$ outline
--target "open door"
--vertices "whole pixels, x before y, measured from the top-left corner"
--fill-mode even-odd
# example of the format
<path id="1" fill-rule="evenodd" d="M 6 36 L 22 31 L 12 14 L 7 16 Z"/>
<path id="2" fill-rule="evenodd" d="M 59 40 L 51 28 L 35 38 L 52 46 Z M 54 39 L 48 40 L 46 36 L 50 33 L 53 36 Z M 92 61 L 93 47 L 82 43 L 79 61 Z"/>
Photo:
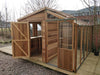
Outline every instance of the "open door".
<path id="1" fill-rule="evenodd" d="M 74 39 L 74 34 L 73 29 L 74 31 L 74 25 L 71 23 L 64 21 L 65 22 L 60 22 L 59 27 L 59 49 L 58 54 L 59 52 L 58 57 L 58 67 L 69 71 L 73 71 L 73 55 L 74 41 L 73 43 Z"/>
<path id="2" fill-rule="evenodd" d="M 30 47 L 30 33 L 29 28 L 30 30 L 29 25 L 29 23 L 25 22 L 24 23 L 20 22 L 12 22 L 11 25 L 12 32 L 11 30 L 12 36 L 12 43 L 13 57 L 21 58 L 19 57 L 29 57 L 30 55 L 30 51 L 29 53 Z"/>

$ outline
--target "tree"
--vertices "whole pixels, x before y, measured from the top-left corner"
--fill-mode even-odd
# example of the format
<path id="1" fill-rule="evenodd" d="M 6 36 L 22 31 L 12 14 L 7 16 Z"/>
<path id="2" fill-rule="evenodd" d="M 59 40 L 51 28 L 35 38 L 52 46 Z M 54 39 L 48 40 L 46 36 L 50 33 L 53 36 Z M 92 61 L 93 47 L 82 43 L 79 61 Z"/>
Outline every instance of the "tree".
<path id="1" fill-rule="evenodd" d="M 25 10 L 24 8 L 25 13 L 28 13 L 33 12 L 42 8 L 46 7 L 55 9 L 56 7 L 57 9 L 57 4 L 56 0 L 27 0 L 27 2 L 25 4 Z"/>
<path id="2" fill-rule="evenodd" d="M 2 8 L 3 10 L 1 12 L 0 20 L 1 30 L 1 34 L 3 38 L 1 39 L 6 40 L 5 37 L 6 39 L 9 35 L 11 31 L 10 28 L 11 27 L 8 27 L 11 16 L 9 12 L 8 11 L 8 7 L 6 5 Z M 10 10 L 10 12 L 11 12 L 11 11 Z"/>
<path id="3" fill-rule="evenodd" d="M 100 1 L 98 0 L 81 0 L 89 9 L 90 15 L 93 15 L 93 18 L 94 25 L 97 25 L 98 23 L 97 18 L 98 20 L 97 11 L 97 7 Z M 98 27 L 95 27 L 95 33 L 96 32 L 94 40 L 95 39 L 94 43 L 95 41 L 96 52 L 98 49 L 98 31 L 99 33 L 98 29 L 96 29 Z M 94 6 L 94 8 L 91 8 L 91 6 Z M 93 14 L 92 13 L 93 11 Z"/>
<path id="4" fill-rule="evenodd" d="M 3 31 L 2 20 L 2 16 L 0 11 L 0 28 L 1 26 L 0 30 L 1 34 L 0 34 L 2 37 L 4 32 Z"/>
<path id="5" fill-rule="evenodd" d="M 97 11 L 97 8 L 98 4 L 96 4 L 100 2 L 97 0 L 81 0 L 82 3 L 87 7 L 88 7 L 89 13 L 89 15 L 93 15 L 94 20 L 93 18 L 94 25 L 98 24 L 97 23 L 97 13 L 96 15 Z M 92 8 L 92 6 L 93 6 L 93 7 Z"/>

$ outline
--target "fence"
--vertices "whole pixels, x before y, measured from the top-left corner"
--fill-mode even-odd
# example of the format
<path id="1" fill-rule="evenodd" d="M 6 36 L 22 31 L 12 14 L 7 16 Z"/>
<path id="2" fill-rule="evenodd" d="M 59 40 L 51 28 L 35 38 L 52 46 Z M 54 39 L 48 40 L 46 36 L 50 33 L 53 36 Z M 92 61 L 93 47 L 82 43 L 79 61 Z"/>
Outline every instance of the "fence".
<path id="1" fill-rule="evenodd" d="M 86 58 L 90 52 L 92 48 L 92 26 L 79 26 L 78 29 L 78 38 L 77 42 L 78 46 L 77 49 L 78 47 L 77 52 L 77 68 L 81 67 L 80 66 Z"/>
<path id="2" fill-rule="evenodd" d="M 93 28 L 93 48 L 97 48 L 95 47 L 100 48 L 100 25 L 94 25 Z"/>

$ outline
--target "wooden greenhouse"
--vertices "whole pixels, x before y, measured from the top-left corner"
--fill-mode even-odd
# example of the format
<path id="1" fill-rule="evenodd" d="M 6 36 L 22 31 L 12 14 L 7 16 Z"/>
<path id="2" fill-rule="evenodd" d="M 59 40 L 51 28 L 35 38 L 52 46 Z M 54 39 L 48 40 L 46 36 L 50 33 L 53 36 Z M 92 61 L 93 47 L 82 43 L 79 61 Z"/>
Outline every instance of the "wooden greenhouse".
<path id="1" fill-rule="evenodd" d="M 45 64 L 54 66 L 65 70 L 72 71 L 77 71 L 77 70 L 83 61 L 87 56 L 90 51 L 91 47 L 89 43 L 91 43 L 90 38 L 91 40 L 91 30 L 89 26 L 79 26 L 76 21 L 76 19 L 72 16 L 68 14 L 66 14 L 56 10 L 48 8 L 42 8 L 40 10 L 25 16 L 19 19 L 18 18 L 18 22 L 13 22 L 11 23 L 12 35 L 12 41 L 13 57 L 18 58 L 27 58 L 33 61 L 36 59 L 41 62 L 45 63 Z"/>

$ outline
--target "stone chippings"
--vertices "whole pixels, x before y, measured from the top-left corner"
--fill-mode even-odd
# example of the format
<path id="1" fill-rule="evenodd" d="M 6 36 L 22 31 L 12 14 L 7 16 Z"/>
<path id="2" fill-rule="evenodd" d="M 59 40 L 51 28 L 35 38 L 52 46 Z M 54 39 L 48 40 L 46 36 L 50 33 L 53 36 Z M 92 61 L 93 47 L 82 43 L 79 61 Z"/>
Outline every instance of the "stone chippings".
<path id="1" fill-rule="evenodd" d="M 47 68 L 45 68 L 41 66 L 27 61 L 22 59 L 17 59 L 11 58 L 13 57 L 0 52 L 0 75 L 64 75 L 64 74 L 51 70 Z"/>

